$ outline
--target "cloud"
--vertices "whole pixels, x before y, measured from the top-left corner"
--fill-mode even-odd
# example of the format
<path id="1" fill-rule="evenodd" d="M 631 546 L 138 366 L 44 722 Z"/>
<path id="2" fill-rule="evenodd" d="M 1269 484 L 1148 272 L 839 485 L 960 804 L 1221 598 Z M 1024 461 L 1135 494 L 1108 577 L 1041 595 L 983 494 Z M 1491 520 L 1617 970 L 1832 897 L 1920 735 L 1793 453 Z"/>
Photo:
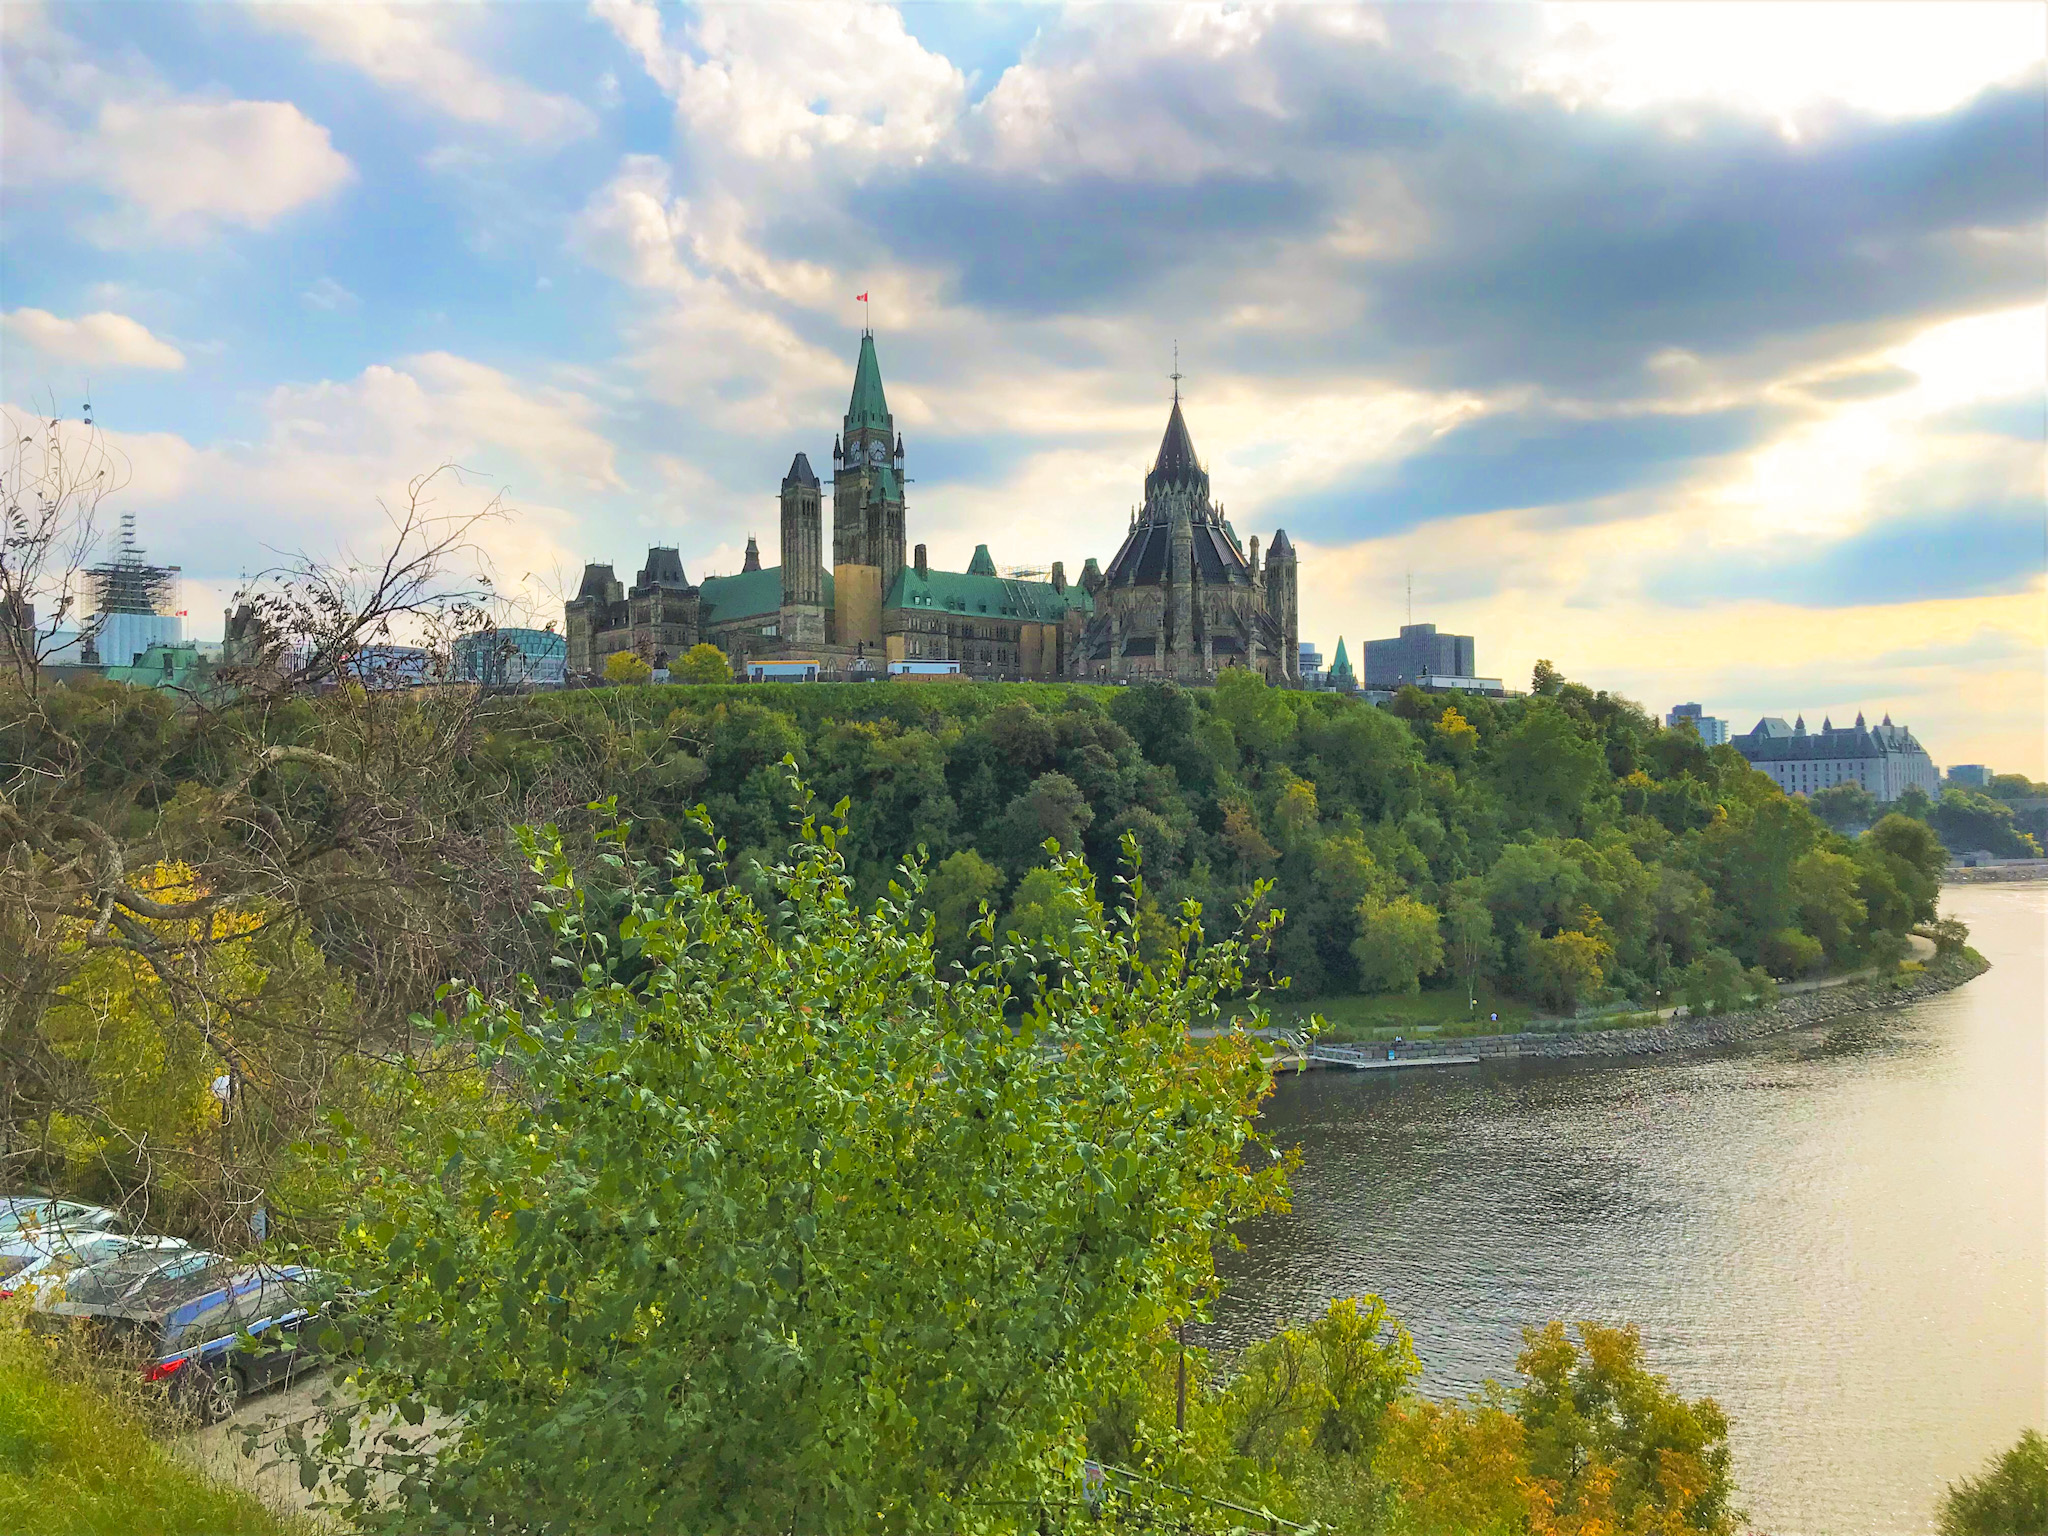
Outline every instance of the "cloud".
<path id="1" fill-rule="evenodd" d="M 0 316 L 7 332 L 49 359 L 95 367 L 178 370 L 185 366 L 184 354 L 130 317 L 105 310 L 74 319 L 64 319 L 45 310 L 25 307 Z"/>
<path id="2" fill-rule="evenodd" d="M 1650 595 L 1656 600 L 1688 608 L 1728 600 L 1760 600 L 1816 608 L 1859 607 L 2024 592 L 2037 588 L 2048 573 L 2048 531 L 2041 498 L 1969 506 L 1955 511 L 1883 521 L 1819 549 L 1789 547 L 1689 558 L 1650 582 Z"/>
<path id="3" fill-rule="evenodd" d="M 1894 363 L 1834 374 L 1810 381 L 1802 381 L 1798 386 L 1803 392 L 1815 398 L 1830 401 L 1852 401 L 1882 397 L 1912 388 L 1919 382 L 1918 375 Z"/>
<path id="4" fill-rule="evenodd" d="M 520 142 L 538 145 L 559 143 L 590 134 L 597 124 L 594 112 L 571 97 L 544 92 L 524 82 L 493 73 L 457 45 L 454 36 L 468 7 L 393 6 L 353 0 L 347 4 L 257 4 L 248 9 L 259 25 L 305 37 L 322 55 L 357 68 L 407 101 L 422 103 L 457 121 L 493 128 Z"/>
<path id="5" fill-rule="evenodd" d="M 671 95 L 696 152 L 722 155 L 763 168 L 775 165 L 853 173 L 878 164 L 908 162 L 934 150 L 952 129 L 965 99 L 965 78 L 947 59 L 920 46 L 893 7 L 815 0 L 811 3 L 711 7 L 696 13 L 676 43 L 666 37 L 660 12 L 644 0 L 595 0 L 593 9 L 639 57 L 650 76 Z"/>
<path id="6" fill-rule="evenodd" d="M 34 16 L 11 27 L 0 106 L 8 148 L 3 177 L 9 186 L 90 187 L 110 198 L 115 206 L 94 211 L 80 222 L 85 234 L 101 245 L 197 241 L 228 225 L 264 231 L 288 213 L 329 196 L 354 177 L 353 166 L 333 145 L 328 131 L 289 102 L 178 94 L 132 56 L 111 69 L 90 58 L 75 40 Z"/>
<path id="7" fill-rule="evenodd" d="M 1484 415 L 1441 431 L 1391 463 L 1347 465 L 1341 485 L 1295 495 L 1266 511 L 1307 537 L 1329 539 L 1382 535 L 1431 521 L 1489 512 L 1582 504 L 1627 491 L 1650 491 L 1695 474 L 1714 462 L 1754 447 L 1786 422 L 1787 412 L 1745 407 L 1697 414 L 1658 413 L 1576 420 L 1548 412 L 1508 412 Z"/>
<path id="8" fill-rule="evenodd" d="M 323 275 L 301 294 L 302 300 L 308 305 L 319 310 L 331 312 L 342 309 L 354 309 L 361 303 L 357 295 L 330 277 Z"/>
<path id="9" fill-rule="evenodd" d="M 395 365 L 373 364 L 354 379 L 277 387 L 266 400 L 269 456 L 327 463 L 320 473 L 339 483 L 364 483 L 364 462 L 403 465 L 415 473 L 441 463 L 476 463 L 499 481 L 515 482 L 521 468 L 545 486 L 600 490 L 620 487 L 614 448 L 599 427 L 600 407 L 583 392 L 523 383 L 495 368 L 445 352 L 430 352 Z"/>
<path id="10" fill-rule="evenodd" d="M 2048 396 L 2038 390 L 2023 394 L 1993 399 L 1944 413 L 1929 422 L 1930 431 L 1962 435 L 1984 434 L 2040 444 L 2048 441 Z"/>

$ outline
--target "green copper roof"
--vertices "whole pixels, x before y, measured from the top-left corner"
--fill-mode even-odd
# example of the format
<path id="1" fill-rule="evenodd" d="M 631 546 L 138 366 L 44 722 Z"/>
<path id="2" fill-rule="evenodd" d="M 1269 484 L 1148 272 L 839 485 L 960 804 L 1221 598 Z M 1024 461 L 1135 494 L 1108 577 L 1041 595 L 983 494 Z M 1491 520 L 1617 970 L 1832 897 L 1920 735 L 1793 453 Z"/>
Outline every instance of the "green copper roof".
<path id="1" fill-rule="evenodd" d="M 1330 670 L 1331 676 L 1348 676 L 1352 671 L 1344 640 L 1340 635 Z"/>
<path id="2" fill-rule="evenodd" d="M 782 591 L 779 566 L 723 577 L 706 577 L 700 584 L 700 624 L 725 623 L 756 616 L 766 617 L 780 613 Z M 823 573 L 822 603 L 829 608 L 833 602 L 833 577 L 829 570 Z"/>
<path id="3" fill-rule="evenodd" d="M 1091 615 L 1095 606 L 1086 591 L 1077 584 L 1070 584 L 1063 593 L 1046 582 L 1019 581 L 990 574 L 944 572 L 932 569 L 922 578 L 914 568 L 905 567 L 890 588 L 883 607 L 955 613 L 974 618 L 1006 618 L 1031 622 L 1058 622 L 1069 610 Z"/>
<path id="4" fill-rule="evenodd" d="M 210 689 L 214 665 L 201 656 L 195 642 L 172 644 L 153 643 L 128 666 L 111 665 L 105 668 L 105 678 L 134 686 L 203 692 Z"/>
<path id="5" fill-rule="evenodd" d="M 989 550 L 986 544 L 978 544 L 971 559 L 967 574 L 982 576 L 996 576 L 997 571 Z"/>
<path id="6" fill-rule="evenodd" d="M 853 388 L 845 423 L 846 431 L 852 432 L 865 427 L 886 430 L 890 428 L 890 418 L 882 383 L 872 333 L 863 332 Z"/>

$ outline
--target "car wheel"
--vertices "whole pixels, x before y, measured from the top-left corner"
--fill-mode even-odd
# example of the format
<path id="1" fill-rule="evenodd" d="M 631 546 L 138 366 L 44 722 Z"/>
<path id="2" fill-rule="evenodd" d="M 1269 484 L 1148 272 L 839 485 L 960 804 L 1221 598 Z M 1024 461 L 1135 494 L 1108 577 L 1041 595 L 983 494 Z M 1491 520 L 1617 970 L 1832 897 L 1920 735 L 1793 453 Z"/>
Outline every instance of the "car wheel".
<path id="1" fill-rule="evenodd" d="M 203 1388 L 198 1407 L 201 1420 L 207 1424 L 217 1424 L 232 1416 L 239 1407 L 244 1393 L 244 1387 L 239 1373 L 229 1363 L 221 1362 L 209 1375 Z"/>

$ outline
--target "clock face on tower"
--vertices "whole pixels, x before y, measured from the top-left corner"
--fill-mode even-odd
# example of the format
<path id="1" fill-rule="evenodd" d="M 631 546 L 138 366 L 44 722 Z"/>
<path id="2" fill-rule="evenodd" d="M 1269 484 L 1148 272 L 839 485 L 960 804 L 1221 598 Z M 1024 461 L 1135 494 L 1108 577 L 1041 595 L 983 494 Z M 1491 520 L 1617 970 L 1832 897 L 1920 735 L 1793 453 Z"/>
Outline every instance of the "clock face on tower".
<path id="1" fill-rule="evenodd" d="M 882 464 L 887 455 L 886 445 L 879 441 L 871 441 L 868 446 L 868 455 L 871 462 L 877 465 Z"/>

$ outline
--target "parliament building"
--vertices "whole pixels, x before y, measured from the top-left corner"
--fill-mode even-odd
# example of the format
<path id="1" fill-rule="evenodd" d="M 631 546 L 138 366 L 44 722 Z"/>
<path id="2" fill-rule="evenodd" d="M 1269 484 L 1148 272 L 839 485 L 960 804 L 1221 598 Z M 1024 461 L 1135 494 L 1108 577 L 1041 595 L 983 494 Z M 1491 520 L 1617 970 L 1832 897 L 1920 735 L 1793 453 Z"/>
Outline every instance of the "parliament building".
<path id="1" fill-rule="evenodd" d="M 565 612 L 566 670 L 572 680 L 600 677 L 610 654 L 630 650 L 660 669 L 703 640 L 719 646 L 741 675 L 750 662 L 815 662 L 822 678 L 882 675 L 890 662 L 956 662 L 965 676 L 1014 680 L 1169 678 L 1202 684 L 1227 667 L 1251 667 L 1278 685 L 1299 683 L 1296 559 L 1284 531 L 1276 532 L 1262 570 L 1257 537 L 1243 550 L 1195 454 L 1176 391 L 1166 432 L 1121 546 L 1105 572 L 1091 556 L 1071 583 L 1057 560 L 1043 581 L 1000 575 L 986 545 L 978 546 L 965 573 L 932 569 L 923 543 L 907 549 L 904 443 L 886 403 L 872 331 L 863 331 L 849 405 L 832 452 L 832 560 L 827 568 L 823 532 L 824 486 L 805 453 L 797 452 L 780 486 L 780 565 L 765 568 L 750 536 L 741 573 L 689 582 L 676 548 L 651 548 L 631 587 L 622 585 L 610 564 L 589 564 Z"/>

